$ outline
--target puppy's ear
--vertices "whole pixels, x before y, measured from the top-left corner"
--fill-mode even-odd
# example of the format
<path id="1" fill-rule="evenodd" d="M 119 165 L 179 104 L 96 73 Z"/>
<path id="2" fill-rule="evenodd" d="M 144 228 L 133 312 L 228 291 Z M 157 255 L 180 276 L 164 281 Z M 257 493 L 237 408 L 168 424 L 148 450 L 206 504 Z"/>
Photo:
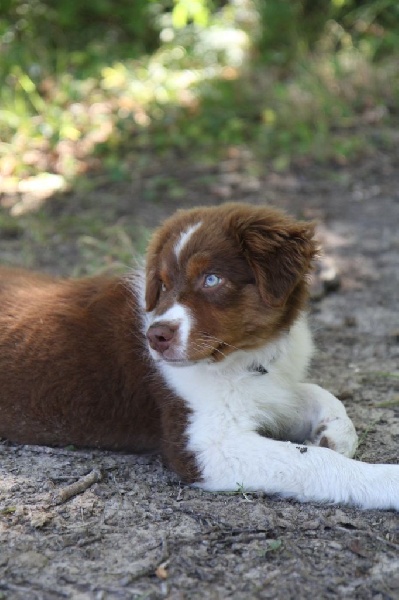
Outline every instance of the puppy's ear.
<path id="1" fill-rule="evenodd" d="M 154 310 L 159 298 L 161 290 L 161 284 L 159 276 L 159 253 L 162 246 L 162 241 L 157 231 L 153 236 L 150 242 L 147 250 L 146 267 L 146 280 L 145 297 L 146 311 L 150 312 L 150 311 Z"/>
<path id="2" fill-rule="evenodd" d="M 146 311 L 150 312 L 150 311 L 154 310 L 159 298 L 161 286 L 156 270 L 147 267 L 146 272 L 146 282 L 145 297 Z"/>
<path id="3" fill-rule="evenodd" d="M 315 224 L 294 220 L 271 210 L 265 217 L 246 224 L 241 230 L 240 240 L 241 246 L 253 271 L 260 294 L 265 303 L 272 306 L 283 306 L 294 289 L 305 277 L 310 272 L 312 260 L 318 251 L 317 243 L 313 240 Z"/>
<path id="4" fill-rule="evenodd" d="M 147 248 L 146 259 L 146 280 L 145 297 L 146 311 L 149 312 L 155 309 L 161 292 L 160 267 L 160 254 L 170 234 L 169 235 L 168 221 L 166 221 L 163 226 L 155 231 L 151 237 Z"/>

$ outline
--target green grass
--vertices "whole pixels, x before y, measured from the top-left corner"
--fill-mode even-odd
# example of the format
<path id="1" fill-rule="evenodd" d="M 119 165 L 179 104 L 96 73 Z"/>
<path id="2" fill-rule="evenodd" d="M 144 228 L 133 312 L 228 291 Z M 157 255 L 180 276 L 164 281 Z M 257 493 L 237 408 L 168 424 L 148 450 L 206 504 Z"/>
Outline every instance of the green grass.
<path id="1" fill-rule="evenodd" d="M 357 448 L 353 458 L 357 460 L 361 460 L 363 455 L 362 448 L 365 444 L 368 437 L 374 430 L 376 426 L 379 422 L 381 418 L 378 418 L 370 423 L 366 429 L 359 435 Z"/>
<path id="2" fill-rule="evenodd" d="M 270 539 L 272 540 L 267 540 L 267 544 L 265 548 L 261 550 L 258 551 L 258 555 L 262 558 L 266 557 L 267 554 L 281 550 L 282 550 L 283 544 L 282 540 L 280 539 Z"/>
<path id="3" fill-rule="evenodd" d="M 399 379 L 399 372 L 381 371 L 374 371 L 370 373 L 371 376 L 383 379 Z"/>
<path id="4" fill-rule="evenodd" d="M 168 12 L 166 1 L 138 2 L 134 11 L 117 3 L 111 27 L 107 20 L 113 9 L 106 0 L 101 6 L 89 1 L 87 8 L 93 24 L 77 4 L 60 2 L 56 11 L 49 2 L 38 0 L 26 5 L 20 0 L 9 0 L 13 18 L 0 11 L 0 39 L 2 55 L 0 66 L 0 174 L 9 182 L 44 172 L 57 173 L 70 182 L 92 170 L 102 170 L 111 182 L 130 178 L 133 164 L 147 156 L 182 153 L 220 159 L 231 146 L 248 146 L 276 169 L 284 170 L 294 162 L 305 165 L 312 161 L 332 161 L 343 165 L 373 150 L 376 144 L 393 145 L 395 141 L 390 133 L 399 99 L 399 39 L 393 2 L 367 2 L 363 11 L 337 10 L 346 3 L 325 3 L 331 18 L 318 16 L 317 31 L 310 33 L 304 4 L 298 1 L 291 11 L 286 3 L 268 2 L 267 15 L 250 3 L 245 4 L 247 13 L 240 12 L 239 4 L 198 1 L 198 13 L 187 13 L 185 1 L 176 2 L 174 13 Z M 267 28 L 267 19 L 285 25 L 290 37 L 285 51 Z M 383 34 L 390 41 L 384 54 L 378 41 Z M 162 182 L 173 187 L 177 198 L 185 192 L 172 182 Z M 376 33 L 371 29 L 377 18 L 380 30 Z M 381 18 L 381 11 L 390 9 L 389 18 Z M 154 31 L 158 28 L 162 35 L 159 43 Z M 373 60 L 378 53 L 383 55 L 379 63 Z M 262 42 L 258 34 L 263 26 Z"/>
<path id="5" fill-rule="evenodd" d="M 378 403 L 374 405 L 376 408 L 392 408 L 399 407 L 399 396 L 397 396 L 392 399 L 379 403 Z"/>
<path id="6" fill-rule="evenodd" d="M 42 210 L 28 212 L 18 217 L 13 217 L 4 210 L 0 210 L 0 250 L 2 261 L 11 265 L 21 265 L 76 277 L 101 273 L 126 273 L 143 256 L 151 232 L 142 225 L 133 223 L 129 219 L 116 218 L 112 211 L 112 199 L 99 198 L 97 203 L 90 201 L 89 205 L 76 211 L 72 208 L 72 214 L 63 211 L 54 213 L 46 205 Z M 54 262 L 55 252 L 58 258 Z"/>

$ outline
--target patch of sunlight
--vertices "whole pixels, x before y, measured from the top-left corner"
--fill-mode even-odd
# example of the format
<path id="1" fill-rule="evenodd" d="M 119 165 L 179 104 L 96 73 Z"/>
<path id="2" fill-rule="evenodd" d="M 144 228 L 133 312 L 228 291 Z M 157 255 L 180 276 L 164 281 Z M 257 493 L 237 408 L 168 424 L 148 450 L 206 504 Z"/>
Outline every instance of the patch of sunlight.
<path id="1" fill-rule="evenodd" d="M 275 110 L 269 108 L 265 108 L 262 112 L 262 120 L 264 124 L 269 125 L 274 125 L 276 121 L 277 117 L 276 112 Z"/>
<path id="2" fill-rule="evenodd" d="M 108 66 L 103 68 L 101 73 L 102 77 L 102 88 L 110 90 L 116 88 L 120 88 L 125 86 L 128 78 L 128 71 L 125 65 L 119 62 L 110 67 Z"/>
<path id="3" fill-rule="evenodd" d="M 180 45 L 176 39 L 173 46 L 164 45 L 145 62 L 133 61 L 119 62 L 104 68 L 101 73 L 101 88 L 115 94 L 119 93 L 119 103 L 124 105 L 123 115 L 127 116 L 130 109 L 136 121 L 148 125 L 150 118 L 145 108 L 153 103 L 164 104 L 172 102 L 183 105 L 194 104 L 197 97 L 196 88 L 201 82 L 218 79 L 234 79 L 238 77 L 240 68 L 246 63 L 250 48 L 250 38 L 244 30 L 231 26 L 213 25 L 205 29 L 199 29 L 194 32 L 190 48 Z M 173 38 L 179 37 L 179 31 Z"/>
<path id="4" fill-rule="evenodd" d="M 248 57 L 248 53 L 250 48 L 250 39 L 247 33 L 243 30 L 232 27 L 223 27 L 218 25 L 214 25 L 201 32 L 201 34 L 195 48 L 195 52 L 211 61 L 218 58 L 218 53 L 224 53 L 224 58 L 223 62 L 227 65 L 234 67 L 242 67 Z"/>
<path id="5" fill-rule="evenodd" d="M 29 212 L 37 210 L 45 201 L 55 193 L 63 191 L 67 188 L 66 182 L 63 176 L 49 173 L 40 173 L 39 175 L 20 180 L 15 177 L 0 178 L 0 192 L 19 196 L 19 200 L 13 204 L 10 210 L 10 214 L 15 217 L 23 215 Z"/>
<path id="6" fill-rule="evenodd" d="M 196 9 L 206 6 L 201 2 L 195 4 L 188 1 L 177 5 L 186 7 L 186 16 L 176 25 L 176 15 L 167 10 L 161 17 L 161 45 L 153 55 L 104 63 L 99 76 L 74 76 L 73 70 L 61 69 L 45 76 L 36 62 L 26 69 L 14 64 L 12 74 L 15 89 L 4 88 L 4 101 L 0 115 L 0 174 L 10 185 L 10 177 L 29 178 L 38 171 L 60 173 L 68 180 L 86 172 L 90 161 L 97 162 L 93 152 L 96 145 L 109 143 L 114 149 L 136 124 L 135 134 L 172 113 L 181 107 L 194 111 L 200 102 L 201 84 L 208 81 L 237 79 L 248 58 L 258 17 L 252 0 L 236 0 L 212 12 L 208 10 L 206 22 Z M 122 120 L 127 122 L 127 128 L 120 127 Z M 68 58 L 60 56 L 61 62 Z M 171 112 L 166 112 L 169 104 Z"/>

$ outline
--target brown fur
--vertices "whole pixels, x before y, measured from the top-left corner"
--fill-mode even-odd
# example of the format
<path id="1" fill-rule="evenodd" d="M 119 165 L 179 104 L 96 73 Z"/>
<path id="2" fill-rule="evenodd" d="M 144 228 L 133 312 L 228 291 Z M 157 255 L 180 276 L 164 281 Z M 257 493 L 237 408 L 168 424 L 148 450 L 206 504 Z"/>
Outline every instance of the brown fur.
<path id="1" fill-rule="evenodd" d="M 189 414 L 183 400 L 177 397 L 167 388 L 148 353 L 142 332 L 141 311 L 128 279 L 96 277 L 77 280 L 62 280 L 12 269 L 0 268 L 0 436 L 16 442 L 38 444 L 87 446 L 130 451 L 161 451 L 168 464 L 188 482 L 201 478 L 193 456 L 185 450 L 185 435 Z M 253 348 L 276 336 L 282 329 L 290 326 L 304 306 L 307 288 L 305 277 L 316 249 L 311 225 L 295 221 L 272 209 L 229 204 L 221 207 L 182 211 L 168 220 L 154 235 L 148 249 L 146 303 L 148 309 L 160 313 L 177 298 L 194 312 L 197 324 L 196 334 L 204 341 L 192 344 L 192 358 L 212 357 L 216 361 L 235 348 Z M 179 266 L 172 250 L 182 231 L 200 220 L 207 225 L 182 250 Z M 201 273 L 208 269 L 223 271 L 227 284 L 219 291 L 200 290 Z M 162 279 L 166 287 L 165 293 L 161 288 Z"/>
<path id="2" fill-rule="evenodd" d="M 143 337 L 139 334 L 137 302 L 126 280 L 96 277 L 79 280 L 59 280 L 18 270 L 0 268 L 0 436 L 20 443 L 95 447 L 136 452 L 162 450 L 165 458 L 177 472 L 183 472 L 190 480 L 199 478 L 192 457 L 184 455 L 184 430 L 187 424 L 187 413 L 180 400 L 171 394 L 147 357 Z M 177 421 L 171 414 L 177 404 L 180 417 Z"/>

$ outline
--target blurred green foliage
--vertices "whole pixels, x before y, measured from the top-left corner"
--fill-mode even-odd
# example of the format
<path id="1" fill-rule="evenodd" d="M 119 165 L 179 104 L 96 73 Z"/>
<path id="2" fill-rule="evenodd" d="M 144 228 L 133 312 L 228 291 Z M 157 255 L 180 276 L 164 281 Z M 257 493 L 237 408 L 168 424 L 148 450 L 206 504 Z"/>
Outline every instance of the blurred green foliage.
<path id="1" fill-rule="evenodd" d="M 107 167 L 115 180 L 129 175 L 128 162 L 145 152 L 211 152 L 216 159 L 230 145 L 251 145 L 282 170 L 297 158 L 351 160 L 372 143 L 367 132 L 395 120 L 399 98 L 399 2 L 392 0 L 128 0 L 2 0 L 0 7 L 0 176 L 21 178 L 44 170 L 71 178 L 94 166 Z"/>
<path id="2" fill-rule="evenodd" d="M 370 60 L 376 60 L 399 50 L 399 3 L 394 0 L 281 0 L 269 1 L 256 0 L 261 22 L 261 34 L 258 43 L 258 49 L 263 59 L 279 64 L 285 64 L 296 61 L 311 51 L 315 51 L 330 23 L 336 23 L 350 39 L 353 46 L 367 52 Z M 340 40 L 336 40 L 336 49 L 340 48 Z"/>
<path id="3" fill-rule="evenodd" d="M 151 0 L 134 0 L 134 9 L 131 0 L 87 0 L 83 2 L 76 0 L 66 1 L 48 0 L 2 0 L 0 11 L 0 34 L 11 44 L 34 52 L 42 46 L 50 50 L 63 49 L 70 52 L 90 50 L 93 44 L 102 44 L 109 49 L 116 45 L 119 52 L 125 50 L 125 46 L 138 53 L 154 50 L 158 44 L 158 32 L 153 20 L 160 5 Z"/>

